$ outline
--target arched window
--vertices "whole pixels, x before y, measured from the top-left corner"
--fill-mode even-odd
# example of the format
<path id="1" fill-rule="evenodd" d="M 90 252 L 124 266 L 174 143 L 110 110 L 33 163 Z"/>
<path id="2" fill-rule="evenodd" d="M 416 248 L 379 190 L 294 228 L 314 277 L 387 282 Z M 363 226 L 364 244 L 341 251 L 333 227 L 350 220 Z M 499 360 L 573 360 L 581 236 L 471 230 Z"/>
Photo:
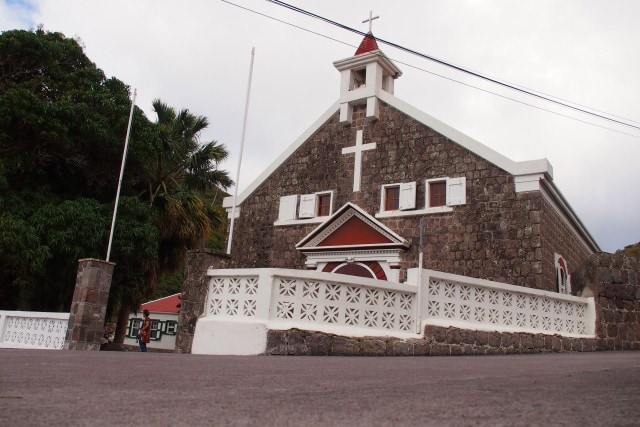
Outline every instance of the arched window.
<path id="1" fill-rule="evenodd" d="M 557 288 L 559 293 L 567 294 L 571 294 L 570 277 L 568 271 L 567 263 L 561 255 L 555 253 L 556 282 Z"/>

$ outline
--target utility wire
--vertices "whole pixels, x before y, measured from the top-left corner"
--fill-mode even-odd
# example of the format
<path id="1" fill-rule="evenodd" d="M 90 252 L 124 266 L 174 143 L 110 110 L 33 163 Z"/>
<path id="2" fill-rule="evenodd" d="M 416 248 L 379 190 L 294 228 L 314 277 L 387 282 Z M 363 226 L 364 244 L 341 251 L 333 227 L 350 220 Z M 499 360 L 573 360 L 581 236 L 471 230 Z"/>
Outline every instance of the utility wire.
<path id="1" fill-rule="evenodd" d="M 561 116 L 576 121 L 636 138 L 640 138 L 640 136 L 628 133 L 597 124 L 535 105 L 464 82 L 455 79 L 396 59 L 392 58 L 395 62 L 426 73 L 484 92 L 506 99 L 540 110 Z M 347 46 L 357 48 L 357 46 L 323 34 L 308 29 L 274 17 L 240 5 L 227 0 L 220 1 L 247 11 L 278 22 L 315 35 L 328 39 Z M 548 100 L 559 104 L 568 108 L 583 111 L 572 106 L 557 102 L 558 101 Z M 344 27 L 361 35 L 367 35 L 357 30 Z M 452 65 L 454 68 L 466 71 L 463 67 Z M 488 79 L 500 85 L 504 85 L 495 79 Z M 377 40 L 390 45 L 390 43 L 376 37 Z M 481 74 L 474 72 L 469 73 L 485 78 Z M 533 95 L 546 100 L 543 96 L 532 94 Z M 275 3 L 283 3 L 270 0 L 266 0 Z M 448 63 L 436 59 L 436 62 Z M 427 55 L 419 55 L 430 59 Z M 528 93 L 528 92 L 517 88 L 515 89 Z M 595 115 L 609 120 L 607 117 Z M 588 111 L 584 111 L 588 114 L 593 114 Z M 628 126 L 636 127 L 628 124 L 623 123 Z M 547 96 L 552 96 L 547 94 L 542 93 Z M 626 120 L 633 121 L 628 119 L 623 119 Z"/>
<path id="2" fill-rule="evenodd" d="M 501 81 L 461 67 L 440 59 L 422 53 L 387 40 L 375 36 L 376 41 L 380 42 L 408 53 L 424 58 L 453 69 L 493 83 L 558 105 L 625 126 L 640 130 L 640 126 L 636 126 L 616 119 L 565 103 L 513 85 Z M 267 1 L 288 9 L 319 20 L 365 37 L 366 33 L 329 19 L 289 4 L 279 0 L 267 0 Z"/>

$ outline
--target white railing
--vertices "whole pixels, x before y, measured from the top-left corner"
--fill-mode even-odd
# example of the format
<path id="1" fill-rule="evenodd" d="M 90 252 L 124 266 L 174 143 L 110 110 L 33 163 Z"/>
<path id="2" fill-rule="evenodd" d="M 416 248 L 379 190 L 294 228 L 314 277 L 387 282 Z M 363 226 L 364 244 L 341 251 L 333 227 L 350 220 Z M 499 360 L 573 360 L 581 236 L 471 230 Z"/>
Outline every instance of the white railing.
<path id="1" fill-rule="evenodd" d="M 0 311 L 0 348 L 21 348 L 44 349 L 63 349 L 68 325 L 70 313 L 26 312 L 28 311 Z"/>
<path id="2" fill-rule="evenodd" d="M 420 297 L 420 310 L 422 322 L 427 324 L 465 328 L 515 332 L 524 332 L 554 334 L 573 337 L 593 337 L 595 333 L 595 306 L 593 298 L 584 298 L 510 285 L 484 280 L 427 270 L 422 270 L 423 286 Z M 410 277 L 417 277 L 417 272 L 411 272 Z"/>
<path id="3" fill-rule="evenodd" d="M 355 336 L 370 335 L 388 335 L 403 336 L 420 334 L 426 324 L 484 330 L 556 334 L 575 337 L 593 337 L 595 333 L 595 306 L 592 298 L 583 298 L 427 270 L 410 269 L 407 283 L 403 284 L 351 276 L 311 271 L 279 269 L 210 269 L 207 274 L 211 277 L 204 317 L 224 321 L 254 322 L 263 324 L 270 329 L 302 328 Z M 414 284 L 420 281 L 422 285 L 419 289 Z"/>
<path id="4" fill-rule="evenodd" d="M 205 315 L 225 319 L 255 320 L 268 323 L 270 327 L 279 329 L 294 327 L 325 330 L 344 333 L 344 328 L 360 331 L 360 335 L 365 335 L 364 329 L 370 334 L 388 335 L 392 332 L 399 333 L 413 333 L 415 328 L 415 286 L 349 276 L 311 271 L 276 269 L 245 269 L 241 270 L 208 270 L 211 278 Z"/>

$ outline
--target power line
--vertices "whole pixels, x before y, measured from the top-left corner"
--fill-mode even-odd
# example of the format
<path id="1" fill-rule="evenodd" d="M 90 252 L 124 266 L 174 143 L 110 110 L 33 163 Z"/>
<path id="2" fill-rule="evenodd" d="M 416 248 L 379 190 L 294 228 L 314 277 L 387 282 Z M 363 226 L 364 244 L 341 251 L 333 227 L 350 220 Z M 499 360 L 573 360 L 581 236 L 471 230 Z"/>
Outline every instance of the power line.
<path id="1" fill-rule="evenodd" d="M 637 126 L 600 114 L 559 101 L 519 87 L 484 75 L 464 68 L 448 62 L 414 50 L 384 39 L 375 37 L 377 41 L 411 54 L 424 58 L 453 69 L 496 84 L 540 99 L 596 117 L 632 128 L 640 130 L 640 126 Z M 305 15 L 328 23 L 351 32 L 364 36 L 366 33 L 348 26 L 329 19 L 289 4 L 279 0 L 267 0 L 267 1 Z"/>
<path id="2" fill-rule="evenodd" d="M 541 107 L 467 83 L 396 59 L 392 59 L 396 62 L 417 70 L 481 91 L 531 107 L 537 109 L 593 126 L 636 138 L 640 138 L 640 136 L 614 129 Z M 422 54 L 417 55 L 425 58 L 490 81 L 496 84 L 504 86 L 560 105 L 575 110 L 634 128 L 640 129 L 640 127 L 638 127 L 587 111 L 575 107 L 531 92 L 533 89 L 524 90 L 510 84 L 505 84 L 494 78 L 486 77 L 479 73 L 467 70 L 462 67 Z M 227 0 L 220 0 L 223 2 L 241 9 L 298 29 L 336 42 L 351 47 L 357 48 L 357 46 L 323 34 L 308 29 L 257 11 L 237 4 Z M 291 9 L 298 12 L 323 20 L 361 35 L 366 35 L 365 33 L 316 15 L 298 8 L 279 1 L 271 0 L 266 0 L 268 1 Z M 376 37 L 376 40 L 394 47 L 399 46 L 392 43 Z M 615 117 L 617 116 L 591 108 L 593 110 Z M 401 47 L 397 48 L 413 53 L 413 51 Z M 547 96 L 553 96 L 537 91 L 535 91 Z M 573 103 L 572 101 L 562 100 L 564 101 Z M 634 122 L 625 118 L 622 119 Z"/>
<path id="3" fill-rule="evenodd" d="M 339 40 L 305 28 L 276 18 L 257 11 L 237 4 L 226 0 L 220 0 L 223 2 L 239 8 L 267 18 L 293 27 L 310 33 L 348 46 L 355 47 L 354 45 Z"/>

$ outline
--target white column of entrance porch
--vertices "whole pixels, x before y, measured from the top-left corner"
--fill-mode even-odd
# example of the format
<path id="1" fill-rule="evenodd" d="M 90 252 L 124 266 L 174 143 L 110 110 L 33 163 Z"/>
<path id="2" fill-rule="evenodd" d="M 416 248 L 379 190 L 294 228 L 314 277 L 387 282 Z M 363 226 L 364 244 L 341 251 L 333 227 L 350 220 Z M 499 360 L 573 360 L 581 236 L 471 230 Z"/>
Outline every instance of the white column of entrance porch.
<path id="1" fill-rule="evenodd" d="M 356 137 L 356 141 L 355 146 L 348 147 L 342 148 L 342 154 L 348 154 L 355 153 L 354 170 L 354 174 L 353 191 L 356 192 L 360 191 L 361 176 L 362 162 L 362 155 L 363 151 L 373 150 L 377 147 L 375 142 L 363 144 L 363 130 L 357 130 Z"/>

